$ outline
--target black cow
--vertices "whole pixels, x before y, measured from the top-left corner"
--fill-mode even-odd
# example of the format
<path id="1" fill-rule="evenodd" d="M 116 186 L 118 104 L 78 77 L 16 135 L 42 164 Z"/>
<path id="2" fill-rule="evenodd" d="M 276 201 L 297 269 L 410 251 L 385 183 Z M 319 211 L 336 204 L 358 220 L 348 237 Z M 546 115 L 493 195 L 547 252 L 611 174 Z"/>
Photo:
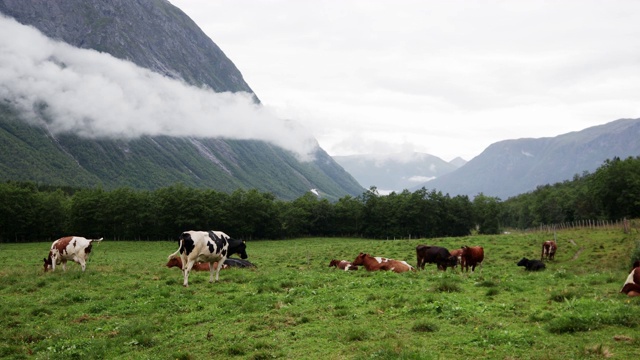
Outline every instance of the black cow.
<path id="1" fill-rule="evenodd" d="M 447 266 L 454 268 L 457 264 L 457 257 L 451 255 L 447 249 L 443 247 L 435 246 L 419 245 L 416 247 L 417 261 L 417 269 L 424 269 L 425 263 L 436 263 L 439 270 L 446 271 Z"/>
<path id="2" fill-rule="evenodd" d="M 169 259 L 179 255 L 183 264 L 184 286 L 188 287 L 188 279 L 189 273 L 193 266 L 197 262 L 206 262 L 210 264 L 210 282 L 213 282 L 213 273 L 216 271 L 215 281 L 219 280 L 219 272 L 227 257 L 235 253 L 239 254 L 242 259 L 246 259 L 248 256 L 246 252 L 246 245 L 244 241 L 233 239 L 223 232 L 217 231 L 185 231 L 179 237 L 179 248 L 176 252 L 169 256 Z M 217 262 L 217 267 L 212 266 Z"/>
<path id="3" fill-rule="evenodd" d="M 232 258 L 228 257 L 224 262 L 224 265 L 227 265 L 228 267 L 249 268 L 256 267 L 256 265 L 246 260 L 236 258 Z"/>
<path id="4" fill-rule="evenodd" d="M 526 258 L 522 258 L 517 264 L 517 266 L 524 266 L 527 271 L 536 271 L 543 270 L 545 269 L 545 265 L 542 261 L 538 260 L 530 260 Z"/>

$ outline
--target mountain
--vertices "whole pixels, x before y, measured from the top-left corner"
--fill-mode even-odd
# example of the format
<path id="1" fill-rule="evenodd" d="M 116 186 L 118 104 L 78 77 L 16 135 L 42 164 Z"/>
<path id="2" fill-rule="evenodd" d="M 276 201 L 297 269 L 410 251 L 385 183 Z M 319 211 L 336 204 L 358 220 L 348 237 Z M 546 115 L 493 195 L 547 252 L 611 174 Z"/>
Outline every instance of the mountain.
<path id="1" fill-rule="evenodd" d="M 392 191 L 400 192 L 405 189 L 409 189 L 432 178 L 438 177 L 457 169 L 456 165 L 445 161 L 435 156 L 423 153 L 407 152 L 408 153 L 386 154 L 382 155 L 374 154 L 339 156 L 332 156 L 342 167 L 355 177 L 358 182 L 365 187 L 376 186 L 380 193 L 388 193 Z"/>
<path id="2" fill-rule="evenodd" d="M 159 135 L 116 138 L 87 138 L 72 132 L 50 132 L 49 119 L 44 115 L 36 121 L 26 121 L 24 112 L 11 101 L 0 98 L 0 180 L 33 181 L 46 184 L 78 186 L 100 186 L 109 189 L 126 186 L 138 189 L 154 189 L 179 182 L 191 186 L 228 192 L 241 188 L 270 192 L 282 199 L 294 199 L 314 188 L 323 196 L 334 200 L 347 194 L 360 195 L 364 189 L 318 145 L 311 161 L 303 161 L 293 152 L 268 142 L 259 140 L 231 140 L 227 138 Z M 233 63 L 212 40 L 208 38 L 190 18 L 166 0 L 0 0 L 0 13 L 23 24 L 33 26 L 48 37 L 82 49 L 92 49 L 132 63 L 162 75 L 202 89 L 211 89 L 218 93 L 250 93 L 258 107 L 260 102 Z M 48 107 L 45 100 L 33 105 L 35 114 Z M 133 124 L 144 119 L 127 119 Z"/>
<path id="3" fill-rule="evenodd" d="M 640 119 L 622 119 L 605 124 L 549 138 L 529 138 L 501 141 L 491 145 L 479 155 L 457 170 L 415 187 L 417 189 L 423 186 L 429 189 L 435 189 L 451 195 L 467 195 L 472 197 L 480 193 L 489 196 L 495 196 L 503 199 L 534 190 L 538 186 L 570 180 L 577 174 L 581 175 L 585 172 L 592 172 L 602 165 L 605 160 L 617 157 L 624 158 L 640 155 Z"/>
<path id="4" fill-rule="evenodd" d="M 460 157 L 457 157 L 452 160 L 448 162 L 453 165 L 457 168 L 461 167 L 467 163 L 467 161 Z"/>

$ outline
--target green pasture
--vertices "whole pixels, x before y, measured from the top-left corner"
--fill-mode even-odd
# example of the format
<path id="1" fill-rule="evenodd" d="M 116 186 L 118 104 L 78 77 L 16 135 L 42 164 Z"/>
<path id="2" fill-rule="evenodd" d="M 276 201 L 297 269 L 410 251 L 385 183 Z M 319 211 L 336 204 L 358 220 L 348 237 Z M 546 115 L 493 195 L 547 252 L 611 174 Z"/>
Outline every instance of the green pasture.
<path id="1" fill-rule="evenodd" d="M 209 273 L 192 272 L 188 288 L 182 287 L 181 271 L 164 267 L 166 257 L 177 249 L 177 242 L 118 242 L 107 239 L 94 246 L 84 274 L 76 263 L 68 263 L 67 271 L 43 272 L 42 261 L 51 243 L 0 244 L 0 357 L 10 359 L 466 359 L 544 359 L 637 358 L 640 341 L 640 298 L 630 298 L 618 293 L 629 271 L 631 259 L 640 241 L 638 233 L 625 234 L 620 230 L 568 230 L 557 233 L 559 248 L 554 262 L 548 262 L 546 271 L 530 274 L 514 264 L 524 256 L 539 259 L 542 241 L 554 238 L 552 233 L 537 233 L 412 240 L 376 240 L 324 238 L 248 242 L 249 259 L 259 268 L 222 270 L 219 283 L 208 283 Z M 416 265 L 415 248 L 418 244 L 441 245 L 453 250 L 463 245 L 481 245 L 486 251 L 484 266 L 472 274 L 436 271 L 435 265 L 428 265 L 425 271 L 400 274 L 360 270 L 347 272 L 327 267 L 331 258 L 352 260 L 361 252 L 404 260 Z"/>

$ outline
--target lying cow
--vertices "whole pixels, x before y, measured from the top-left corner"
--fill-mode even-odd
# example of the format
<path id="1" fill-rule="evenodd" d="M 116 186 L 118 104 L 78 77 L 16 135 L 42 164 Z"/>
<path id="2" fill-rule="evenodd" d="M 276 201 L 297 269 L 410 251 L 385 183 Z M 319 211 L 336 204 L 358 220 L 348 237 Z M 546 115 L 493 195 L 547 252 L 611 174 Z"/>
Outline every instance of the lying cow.
<path id="1" fill-rule="evenodd" d="M 417 264 L 417 268 L 424 270 L 425 263 L 436 263 L 439 270 L 447 271 L 446 270 L 447 267 L 455 267 L 458 262 L 458 258 L 452 255 L 445 247 L 422 245 L 418 245 L 416 248 Z"/>
<path id="2" fill-rule="evenodd" d="M 59 238 L 52 243 L 49 253 L 48 258 L 44 258 L 44 270 L 45 272 L 50 269 L 54 271 L 56 265 L 62 263 L 63 271 L 66 271 L 66 262 L 69 260 L 73 261 L 81 265 L 82 271 L 85 271 L 86 267 L 86 261 L 91 251 L 93 242 L 99 242 L 103 240 L 103 238 L 97 239 L 87 239 L 83 237 L 75 236 Z"/>
<path id="3" fill-rule="evenodd" d="M 215 281 L 219 281 L 219 272 L 228 256 L 238 253 L 242 259 L 246 259 L 248 256 L 246 252 L 246 245 L 244 241 L 233 239 L 223 232 L 217 231 L 185 231 L 179 237 L 179 247 L 177 251 L 169 256 L 169 260 L 179 255 L 183 264 L 183 273 L 184 279 L 183 286 L 188 287 L 188 280 L 189 274 L 195 263 L 200 262 L 208 262 L 210 266 L 210 283 L 214 282 L 214 271 L 216 272 Z M 215 267 L 213 263 L 217 263 Z"/>
<path id="4" fill-rule="evenodd" d="M 555 241 L 551 240 L 549 240 L 544 242 L 542 246 L 541 261 L 546 257 L 549 260 L 553 260 L 557 249 L 557 245 Z"/>
<path id="5" fill-rule="evenodd" d="M 627 278 L 623 287 L 620 291 L 620 293 L 624 293 L 630 296 L 640 296 L 640 261 L 637 261 L 633 264 L 633 268 Z"/>
<path id="6" fill-rule="evenodd" d="M 465 246 L 462 247 L 461 262 L 461 268 L 468 272 L 470 265 L 474 273 L 476 266 L 481 266 L 484 259 L 484 249 L 480 246 L 471 246 L 473 247 Z"/>
<path id="7" fill-rule="evenodd" d="M 243 268 L 255 267 L 255 265 L 246 260 L 239 259 L 233 258 L 228 258 L 223 262 L 222 270 L 227 269 L 232 267 Z M 182 269 L 183 265 L 180 257 L 174 257 L 169 259 L 166 265 L 168 268 L 177 267 Z M 207 262 L 198 262 L 193 265 L 192 270 L 197 271 L 210 271 L 210 264 Z M 214 262 L 214 268 L 217 267 L 217 262 Z"/>
<path id="8" fill-rule="evenodd" d="M 346 271 L 353 270 L 358 270 L 358 266 L 354 265 L 350 262 L 346 260 L 338 260 L 334 259 L 330 261 L 329 267 L 335 267 Z"/>
<path id="9" fill-rule="evenodd" d="M 536 271 L 543 270 L 545 269 L 545 265 L 542 261 L 538 260 L 530 260 L 526 258 L 523 257 L 517 264 L 517 266 L 524 266 L 527 271 Z"/>
<path id="10" fill-rule="evenodd" d="M 415 271 L 415 269 L 405 261 L 385 258 L 383 257 L 374 257 L 368 254 L 364 253 L 360 253 L 351 264 L 356 265 L 363 265 L 367 271 L 392 271 L 396 273 L 402 273 L 408 271 Z"/>

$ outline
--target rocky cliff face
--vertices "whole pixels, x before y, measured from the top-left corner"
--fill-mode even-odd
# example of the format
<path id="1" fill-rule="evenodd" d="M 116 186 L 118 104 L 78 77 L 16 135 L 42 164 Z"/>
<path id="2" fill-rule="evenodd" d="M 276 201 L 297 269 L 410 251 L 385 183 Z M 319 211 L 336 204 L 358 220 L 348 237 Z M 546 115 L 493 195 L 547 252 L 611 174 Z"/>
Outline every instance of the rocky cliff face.
<path id="1" fill-rule="evenodd" d="M 74 46 L 108 53 L 118 58 L 131 61 L 137 65 L 170 77 L 183 79 L 188 83 L 201 86 L 205 85 L 218 92 L 227 91 L 238 91 L 253 92 L 244 80 L 240 72 L 215 43 L 203 33 L 197 25 L 182 11 L 165 0 L 0 0 L 0 12 L 16 19 L 21 23 L 32 25 L 51 38 L 63 41 Z"/>
<path id="2" fill-rule="evenodd" d="M 0 146 L 10 150 L 0 154 L 0 181 L 13 180 L 76 186 L 102 186 L 108 189 L 123 186 L 144 189 L 152 189 L 180 182 L 189 186 L 209 188 L 228 192 L 240 188 L 270 192 L 283 199 L 295 199 L 315 187 L 327 198 L 336 199 L 345 195 L 360 195 L 364 189 L 319 147 L 316 152 L 314 161 L 300 162 L 292 153 L 272 144 L 261 141 L 212 138 L 197 139 L 165 136 L 150 136 L 134 139 L 87 139 L 71 134 L 53 134 L 20 121 L 20 114 L 7 103 L 0 103 Z M 0 0 L 0 13 L 39 30 L 47 36 L 79 48 L 97 50 L 189 84 L 209 88 L 217 92 L 253 92 L 235 66 L 215 44 L 180 10 L 165 0 Z"/>

